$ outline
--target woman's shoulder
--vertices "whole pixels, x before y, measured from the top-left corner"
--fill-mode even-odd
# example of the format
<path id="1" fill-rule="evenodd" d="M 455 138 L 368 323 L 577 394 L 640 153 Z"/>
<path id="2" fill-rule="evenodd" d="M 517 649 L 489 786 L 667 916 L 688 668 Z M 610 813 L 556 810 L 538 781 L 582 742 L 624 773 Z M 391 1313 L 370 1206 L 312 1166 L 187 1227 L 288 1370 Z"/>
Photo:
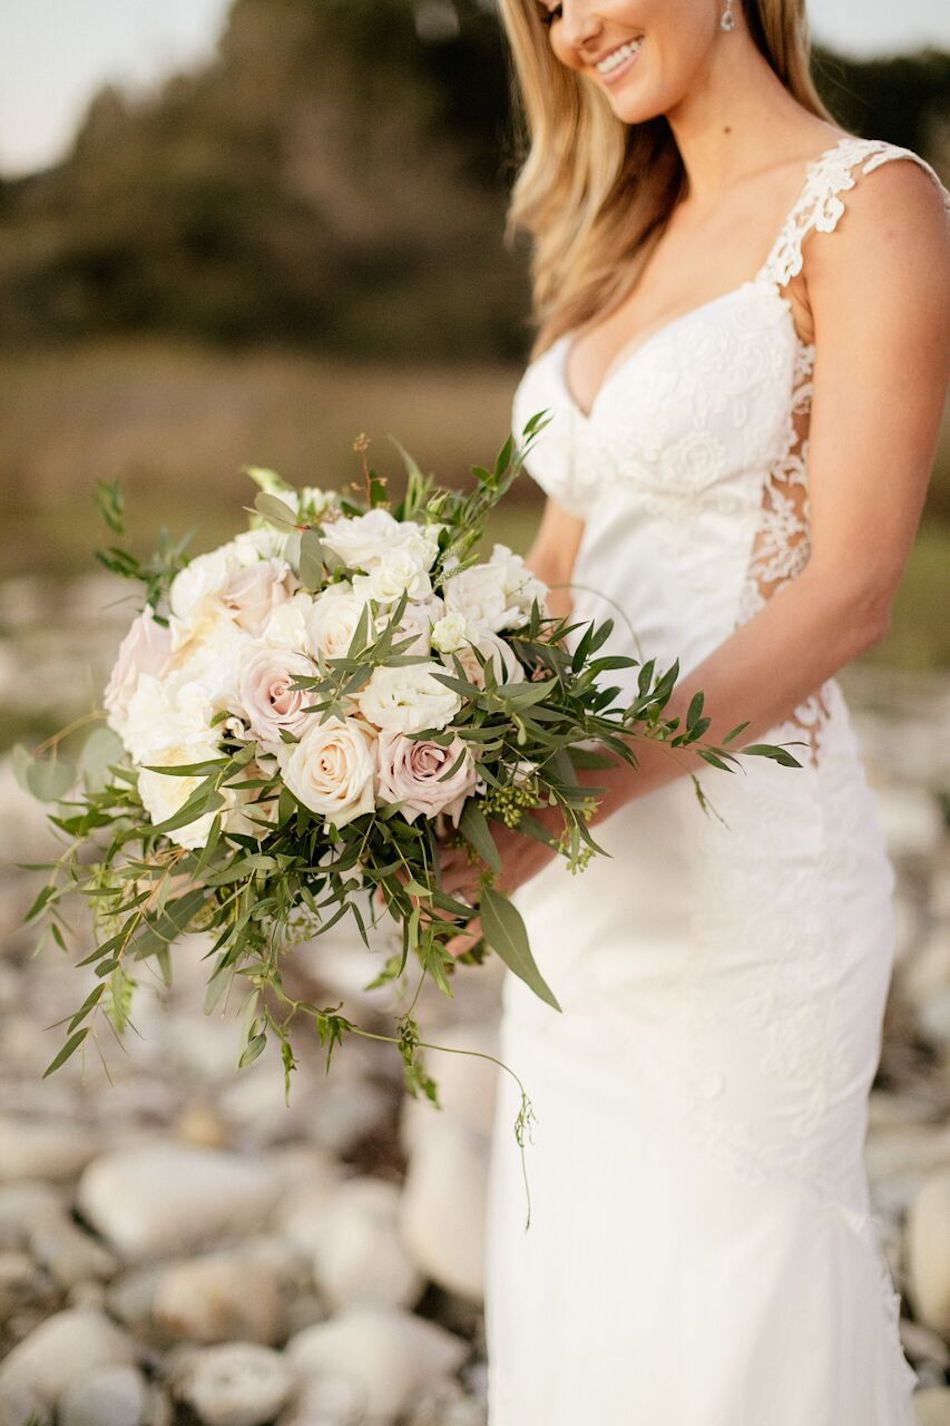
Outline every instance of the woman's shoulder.
<path id="1" fill-rule="evenodd" d="M 905 214 L 909 208 L 919 208 L 922 213 L 950 218 L 950 193 L 932 163 L 914 149 L 880 138 L 845 134 L 834 147 L 826 151 L 810 169 L 808 185 L 817 208 L 815 226 L 820 229 L 834 227 L 847 208 L 857 208 L 873 219 L 892 217 L 895 210 Z M 872 182 L 867 181 L 871 174 L 880 174 Z"/>

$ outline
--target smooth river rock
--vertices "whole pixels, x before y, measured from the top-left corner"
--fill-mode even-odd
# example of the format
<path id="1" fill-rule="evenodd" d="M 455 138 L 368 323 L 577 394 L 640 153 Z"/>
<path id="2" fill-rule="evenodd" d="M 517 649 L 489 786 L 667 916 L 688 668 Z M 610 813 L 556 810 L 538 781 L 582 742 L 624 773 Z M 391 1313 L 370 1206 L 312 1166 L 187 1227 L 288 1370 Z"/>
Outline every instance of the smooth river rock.
<path id="1" fill-rule="evenodd" d="M 130 1366 L 116 1366 L 96 1369 L 73 1380 L 62 1395 L 57 1411 L 57 1426 L 143 1426 L 148 1408 L 148 1393 L 145 1379 L 137 1368 Z"/>
<path id="2" fill-rule="evenodd" d="M 264 1220 L 279 1188 L 274 1175 L 258 1162 L 226 1151 L 174 1143 L 159 1142 L 120 1149 L 94 1160 L 85 1170 L 78 1185 L 78 1204 L 83 1214 L 125 1259 L 137 1259 L 187 1252 L 207 1242 L 256 1227 Z"/>
<path id="3" fill-rule="evenodd" d="M 332 1306 L 341 1307 L 362 1303 L 376 1303 L 386 1306 L 412 1306 L 422 1294 L 425 1279 L 411 1260 L 398 1228 L 400 1189 L 393 1183 L 367 1176 L 346 1181 L 328 1198 L 317 1227 L 315 1223 L 314 1274 L 318 1287 Z"/>
<path id="4" fill-rule="evenodd" d="M 0 1395 L 13 1389 L 30 1389 L 51 1406 L 72 1382 L 92 1368 L 135 1364 L 140 1351 L 132 1337 L 99 1311 L 86 1308 L 70 1308 L 50 1316 L 12 1349 L 0 1366 Z"/>
<path id="5" fill-rule="evenodd" d="M 283 1313 L 277 1273 L 270 1266 L 247 1255 L 220 1253 L 166 1264 L 156 1280 L 151 1309 L 153 1324 L 170 1336 L 208 1344 L 242 1340 L 271 1345 L 279 1339 L 282 1333 Z"/>
<path id="6" fill-rule="evenodd" d="M 202 1349 L 192 1354 L 177 1373 L 173 1385 L 175 1395 L 188 1404 L 206 1426 L 266 1426 L 284 1409 L 293 1394 L 297 1379 L 291 1365 L 282 1355 L 260 1344 L 245 1342 L 234 1342 Z"/>
<path id="7" fill-rule="evenodd" d="M 290 1339 L 285 1353 L 303 1378 L 329 1372 L 348 1377 L 365 1392 L 366 1412 L 369 1419 L 390 1422 L 411 1407 L 416 1396 L 431 1383 L 458 1370 L 470 1352 L 469 1344 L 435 1323 L 397 1308 L 363 1307 L 351 1309 L 330 1320 L 304 1330 Z"/>

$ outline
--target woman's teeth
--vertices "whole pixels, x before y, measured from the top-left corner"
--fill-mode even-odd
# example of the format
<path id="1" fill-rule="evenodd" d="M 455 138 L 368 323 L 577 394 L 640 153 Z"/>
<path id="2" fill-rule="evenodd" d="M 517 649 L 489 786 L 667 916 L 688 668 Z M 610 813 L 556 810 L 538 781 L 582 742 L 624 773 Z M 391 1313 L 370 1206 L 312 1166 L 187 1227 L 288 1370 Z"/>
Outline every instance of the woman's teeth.
<path id="1" fill-rule="evenodd" d="M 638 50 L 642 43 L 642 37 L 637 40 L 625 43 L 610 53 L 595 66 L 601 75 L 608 75 L 612 73 L 633 56 Z"/>

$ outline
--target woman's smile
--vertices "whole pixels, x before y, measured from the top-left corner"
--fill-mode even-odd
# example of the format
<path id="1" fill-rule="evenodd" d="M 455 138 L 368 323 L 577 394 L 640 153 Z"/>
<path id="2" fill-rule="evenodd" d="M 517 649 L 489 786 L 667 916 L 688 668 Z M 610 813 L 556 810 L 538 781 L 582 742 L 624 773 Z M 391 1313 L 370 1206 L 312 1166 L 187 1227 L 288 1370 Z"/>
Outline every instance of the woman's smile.
<path id="1" fill-rule="evenodd" d="M 613 84 L 632 67 L 642 46 L 644 37 L 640 36 L 634 40 L 626 41 L 612 49 L 593 65 L 601 79 L 607 84 Z"/>

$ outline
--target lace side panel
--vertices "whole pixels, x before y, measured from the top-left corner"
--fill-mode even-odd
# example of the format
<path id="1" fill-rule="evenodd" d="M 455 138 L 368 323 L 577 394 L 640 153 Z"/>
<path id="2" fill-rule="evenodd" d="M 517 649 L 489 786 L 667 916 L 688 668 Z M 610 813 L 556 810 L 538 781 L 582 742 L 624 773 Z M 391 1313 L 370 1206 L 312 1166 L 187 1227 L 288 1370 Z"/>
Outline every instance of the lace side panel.
<path id="1" fill-rule="evenodd" d="M 782 456 L 772 464 L 764 484 L 761 511 L 738 607 L 735 628 L 748 621 L 775 593 L 800 575 L 810 556 L 810 508 L 807 477 L 810 417 L 815 349 L 797 342 L 791 399 Z M 792 738 L 806 740 L 809 762 L 817 768 L 821 733 L 831 714 L 830 680 L 798 707 L 784 725 Z"/>

